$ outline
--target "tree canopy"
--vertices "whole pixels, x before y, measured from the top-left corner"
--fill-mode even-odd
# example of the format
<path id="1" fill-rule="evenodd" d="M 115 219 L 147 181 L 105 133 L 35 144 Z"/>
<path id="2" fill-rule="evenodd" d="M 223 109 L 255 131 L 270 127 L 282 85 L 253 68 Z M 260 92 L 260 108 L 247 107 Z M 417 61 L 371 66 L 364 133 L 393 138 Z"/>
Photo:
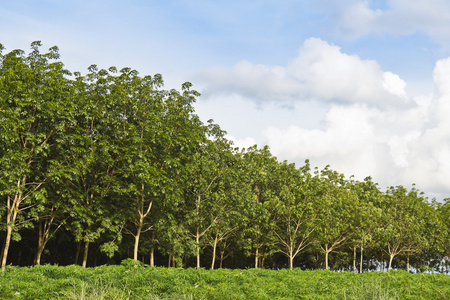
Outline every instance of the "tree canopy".
<path id="1" fill-rule="evenodd" d="M 267 146 L 238 149 L 225 136 L 225 132 L 211 120 L 203 124 L 195 113 L 193 104 L 199 96 L 190 83 L 184 83 L 179 90 L 165 90 L 161 74 L 141 77 L 135 69 L 110 67 L 107 71 L 92 64 L 84 75 L 65 69 L 55 46 L 46 53 L 40 53 L 41 42 L 33 42 L 29 53 L 19 49 L 8 52 L 0 44 L 0 202 L 0 236 L 2 240 L 2 269 L 8 264 L 27 265 L 46 263 L 77 264 L 82 255 L 82 266 L 120 263 L 121 259 L 131 258 L 155 265 L 186 267 L 231 267 L 328 269 L 360 271 L 398 268 L 447 271 L 449 260 L 450 205 L 447 198 L 443 203 L 430 201 L 415 187 L 392 186 L 383 191 L 369 176 L 362 182 L 326 167 L 322 170 L 312 169 L 307 159 L 301 167 L 274 157 Z"/>

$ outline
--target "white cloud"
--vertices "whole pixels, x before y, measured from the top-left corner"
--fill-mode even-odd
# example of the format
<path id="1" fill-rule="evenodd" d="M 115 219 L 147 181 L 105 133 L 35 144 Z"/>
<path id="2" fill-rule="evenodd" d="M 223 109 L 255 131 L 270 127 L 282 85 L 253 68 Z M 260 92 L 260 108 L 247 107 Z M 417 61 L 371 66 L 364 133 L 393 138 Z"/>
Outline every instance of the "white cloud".
<path id="1" fill-rule="evenodd" d="M 387 0 L 387 10 L 372 9 L 368 1 L 352 0 L 353 1 L 336 2 L 329 10 L 334 9 L 333 14 L 336 19 L 336 26 L 338 33 L 352 38 L 362 36 L 371 32 L 385 32 L 393 34 L 412 34 L 418 31 L 424 32 L 428 34 L 437 41 L 448 45 L 448 37 L 450 33 L 450 2 L 446 0 L 417 0 L 413 1 L 405 0 Z"/>
<path id="2" fill-rule="evenodd" d="M 389 72 L 383 72 L 378 64 L 374 61 L 361 59 L 355 55 L 349 55 L 341 52 L 340 48 L 317 38 L 311 38 L 305 41 L 299 52 L 298 57 L 289 62 L 286 67 L 278 66 L 270 67 L 263 65 L 259 65 L 246 61 L 240 62 L 233 69 L 223 68 L 212 68 L 201 72 L 196 76 L 206 87 L 203 93 L 206 97 L 219 94 L 240 94 L 249 98 L 267 101 L 291 100 L 306 101 L 313 99 L 332 101 L 337 100 L 347 102 L 377 104 L 402 104 L 406 101 L 405 84 L 397 75 Z"/>
<path id="3" fill-rule="evenodd" d="M 230 135 L 226 135 L 225 137 L 229 140 L 233 142 L 233 146 L 241 149 L 244 148 L 246 149 L 253 146 L 257 144 L 256 140 L 250 137 L 247 137 L 242 139 L 238 139 Z"/>
<path id="4" fill-rule="evenodd" d="M 360 180 L 369 175 L 384 188 L 389 185 L 404 185 L 408 187 L 415 182 L 420 190 L 432 191 L 440 199 L 450 196 L 450 187 L 448 183 L 450 170 L 450 58 L 438 61 L 434 70 L 435 94 L 412 99 L 414 104 L 405 108 L 393 107 L 375 107 L 352 103 L 333 105 L 325 116 L 322 128 L 306 129 L 296 126 L 282 128 L 270 127 L 265 131 L 266 139 L 274 155 L 301 163 L 307 158 L 311 159 L 312 164 L 321 168 L 328 164 L 334 169 L 349 176 L 353 174 Z"/>

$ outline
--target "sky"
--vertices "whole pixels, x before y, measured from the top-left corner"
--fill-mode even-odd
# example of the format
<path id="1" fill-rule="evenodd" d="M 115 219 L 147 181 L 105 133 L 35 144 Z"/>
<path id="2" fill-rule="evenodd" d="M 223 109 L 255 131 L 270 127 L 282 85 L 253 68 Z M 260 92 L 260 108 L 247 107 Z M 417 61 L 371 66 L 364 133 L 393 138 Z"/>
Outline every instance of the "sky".
<path id="1" fill-rule="evenodd" d="M 55 45 L 59 47 L 62 61 L 69 70 L 84 73 L 92 63 L 103 69 L 112 66 L 134 68 L 142 75 L 162 74 L 166 88 L 180 89 L 183 82 L 188 81 L 202 94 L 195 104 L 196 112 L 204 122 L 211 118 L 224 129 L 237 147 L 268 146 L 280 161 L 286 160 L 300 166 L 308 159 L 313 167 L 323 168 L 327 165 L 348 177 L 354 175 L 358 181 L 370 175 L 383 191 L 388 187 L 402 185 L 410 189 L 413 183 L 430 199 L 442 200 L 450 196 L 450 0 L 444 0 L 221 0 L 89 0 L 0 0 L 0 42 L 6 48 L 5 53 L 15 49 L 29 50 L 32 41 L 42 40 L 44 51 Z"/>

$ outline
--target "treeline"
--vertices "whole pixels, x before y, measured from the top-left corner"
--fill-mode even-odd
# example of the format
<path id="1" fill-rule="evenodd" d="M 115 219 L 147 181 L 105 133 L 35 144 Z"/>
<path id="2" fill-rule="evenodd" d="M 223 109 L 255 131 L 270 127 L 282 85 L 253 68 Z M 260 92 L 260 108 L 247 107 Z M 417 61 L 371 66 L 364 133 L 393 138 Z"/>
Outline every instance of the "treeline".
<path id="1" fill-rule="evenodd" d="M 354 180 L 327 167 L 323 170 L 311 169 L 307 160 L 302 167 L 276 160 L 267 147 L 238 150 L 224 136 L 225 132 L 211 121 L 204 125 L 195 114 L 193 104 L 199 95 L 188 83 L 183 84 L 181 91 L 164 89 L 161 75 L 140 77 L 135 70 L 110 68 L 106 70 L 91 66 L 86 76 L 66 70 L 60 61 L 57 47 L 50 48 L 48 53 L 39 52 L 40 42 L 33 42 L 30 54 L 18 49 L 4 54 L 4 47 L 0 45 L 0 190 L 1 207 L 2 269 L 8 264 L 27 265 L 46 263 L 94 265 L 120 263 L 121 259 L 132 258 L 153 265 L 164 265 L 180 267 L 283 268 L 358 270 L 401 268 L 409 269 L 446 271 L 449 257 L 450 201 L 429 201 L 414 186 L 409 190 L 401 186 L 391 187 L 384 191 L 368 177 L 363 181 Z"/>

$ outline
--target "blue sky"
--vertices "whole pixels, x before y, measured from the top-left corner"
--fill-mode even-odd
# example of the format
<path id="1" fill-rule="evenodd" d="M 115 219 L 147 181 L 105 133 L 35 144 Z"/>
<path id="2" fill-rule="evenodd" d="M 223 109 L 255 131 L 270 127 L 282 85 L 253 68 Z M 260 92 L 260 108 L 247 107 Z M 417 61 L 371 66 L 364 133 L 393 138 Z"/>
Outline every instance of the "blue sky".
<path id="1" fill-rule="evenodd" d="M 413 182 L 430 197 L 450 197 L 450 123 L 447 119 L 450 112 L 450 60 L 450 0 L 374 0 L 370 1 L 350 0 L 250 0 L 246 1 L 168 0 L 163 1 L 149 0 L 112 1 L 0 0 L 0 41 L 8 51 L 17 48 L 28 50 L 32 41 L 41 39 L 46 49 L 57 44 L 67 69 L 84 72 L 91 63 L 104 68 L 111 66 L 135 68 L 143 75 L 161 73 L 165 79 L 167 88 L 179 88 L 182 82 L 189 81 L 203 94 L 196 103 L 196 111 L 204 121 L 212 117 L 226 131 L 237 146 L 247 147 L 254 143 L 261 145 L 268 144 L 277 157 L 301 164 L 307 158 L 320 169 L 327 164 L 348 176 L 354 175 L 360 180 L 369 175 L 384 188 L 389 185 L 403 185 L 410 187 Z"/>

